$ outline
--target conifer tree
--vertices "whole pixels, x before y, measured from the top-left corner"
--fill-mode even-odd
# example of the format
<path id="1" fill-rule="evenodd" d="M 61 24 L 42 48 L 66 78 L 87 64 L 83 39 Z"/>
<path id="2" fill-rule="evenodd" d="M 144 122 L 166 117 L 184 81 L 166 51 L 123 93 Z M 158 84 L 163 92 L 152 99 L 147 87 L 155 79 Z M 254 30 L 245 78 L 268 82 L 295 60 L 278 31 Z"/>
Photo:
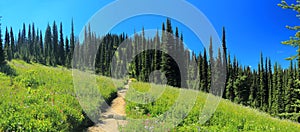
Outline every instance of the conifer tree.
<path id="1" fill-rule="evenodd" d="M 225 58 L 225 62 L 227 62 L 226 56 L 227 58 L 227 52 L 226 39 L 226 34 L 225 27 L 223 27 L 222 41 L 222 45 L 224 54 L 223 55 L 224 57 L 222 58 Z"/>
<path id="2" fill-rule="evenodd" d="M 16 51 L 15 42 L 13 31 L 11 26 L 10 31 L 10 36 L 11 48 L 12 54 L 12 58 L 14 58 L 14 55 Z"/>
<path id="3" fill-rule="evenodd" d="M 65 49 L 64 44 L 64 38 L 63 34 L 62 23 L 60 23 L 60 34 L 59 49 L 59 65 L 65 65 L 65 58 L 66 60 L 65 56 L 65 52 L 64 47 Z"/>
<path id="4" fill-rule="evenodd" d="M 11 61 L 12 57 L 11 53 L 10 38 L 9 33 L 7 28 L 6 26 L 5 36 L 5 40 L 4 51 L 5 59 L 9 61 Z"/>
<path id="5" fill-rule="evenodd" d="M 259 91 L 260 105 L 259 105 L 261 109 L 265 111 L 266 109 L 266 105 L 265 107 L 266 101 L 266 95 L 264 94 L 266 94 L 265 90 L 266 92 L 265 77 L 264 62 L 263 56 L 261 52 L 261 60 L 259 65 L 260 65 L 259 71 L 260 81 L 260 87 Z"/>
<path id="6" fill-rule="evenodd" d="M 208 82 L 209 84 L 208 77 L 208 71 L 209 65 L 208 67 L 207 53 L 205 48 L 204 50 L 203 58 L 202 67 L 203 71 L 202 76 L 204 77 L 203 79 L 203 83 L 202 81 L 203 85 L 203 91 L 208 92 L 209 90 L 208 86 L 209 86 Z"/>
<path id="7" fill-rule="evenodd" d="M 65 40 L 65 46 L 66 44 L 65 49 L 65 54 L 66 60 L 65 65 L 67 68 L 71 68 L 71 66 L 70 61 L 71 63 L 70 56 L 70 49 L 68 37 L 66 37 Z"/>
<path id="8" fill-rule="evenodd" d="M 47 64 L 45 62 L 45 53 L 44 49 L 45 45 L 43 44 L 43 40 L 42 31 L 40 31 L 39 42 L 39 62 L 43 64 Z"/>
<path id="9" fill-rule="evenodd" d="M 51 57 L 52 52 L 51 54 L 52 48 L 52 41 L 51 37 L 52 39 L 51 28 L 49 24 L 48 25 L 45 33 L 45 37 L 44 44 L 45 42 L 44 50 L 46 62 L 46 65 L 51 65 L 51 59 L 50 61 Z"/>
<path id="10" fill-rule="evenodd" d="M 264 79 L 264 83 L 265 87 L 264 85 L 265 90 L 263 91 L 265 91 L 264 96 L 265 96 L 264 101 L 265 99 L 264 103 L 265 109 L 264 107 L 265 111 L 268 111 L 269 109 L 269 79 L 268 75 L 269 73 L 268 68 L 269 70 L 268 65 L 268 58 L 266 58 L 265 61 L 265 66 Z"/>
<path id="11" fill-rule="evenodd" d="M 253 70 L 252 75 L 252 82 L 250 87 L 250 91 L 249 100 L 251 106 L 253 107 L 257 107 L 258 102 L 257 99 L 257 94 L 259 89 L 257 88 L 259 88 L 258 81 L 259 83 L 259 78 L 258 74 L 256 70 Z"/>
<path id="12" fill-rule="evenodd" d="M 5 59 L 3 47 L 2 38 L 1 24 L 0 22 L 0 66 L 4 65 L 5 63 Z"/>
<path id="13" fill-rule="evenodd" d="M 293 62 L 291 61 L 289 70 L 288 71 L 288 83 L 285 89 L 285 112 L 289 113 L 293 112 L 293 109 L 291 105 L 293 104 L 293 100 L 294 88 L 294 82 L 293 67 Z"/>
<path id="14" fill-rule="evenodd" d="M 72 67 L 72 61 L 74 55 L 75 43 L 74 28 L 73 18 L 71 24 L 71 28 L 70 43 L 70 49 L 69 60 L 71 60 L 69 63 L 70 63 Z"/>
<path id="15" fill-rule="evenodd" d="M 285 110 L 284 97 L 285 95 L 283 87 L 284 87 L 283 84 L 283 76 L 284 74 L 282 69 L 280 65 L 279 65 L 278 69 L 277 84 L 277 89 L 278 97 L 276 102 L 278 106 L 278 110 L 277 108 L 278 113 L 283 113 Z"/>
<path id="16" fill-rule="evenodd" d="M 270 102 L 271 106 L 271 111 L 269 111 L 273 114 L 277 115 L 278 113 L 278 93 L 279 95 L 278 90 L 277 84 L 278 78 L 278 65 L 279 64 L 275 63 L 274 68 L 274 73 L 272 79 L 272 85 L 271 92 L 270 92 L 272 97 Z"/>
<path id="17" fill-rule="evenodd" d="M 273 85 L 272 78 L 273 80 L 272 75 L 272 67 L 271 60 L 269 57 L 268 62 L 268 75 L 267 73 L 268 83 L 267 81 L 268 85 L 268 108 L 269 106 L 268 111 L 272 111 L 272 97 L 273 89 Z"/>
<path id="18" fill-rule="evenodd" d="M 37 62 L 36 59 L 37 61 L 36 54 L 36 44 L 37 46 L 36 36 L 34 23 L 32 23 L 32 34 L 31 37 L 32 35 L 31 49 L 30 47 L 31 53 L 31 57 L 34 61 L 35 59 L 35 62 Z"/>
<path id="19" fill-rule="evenodd" d="M 54 20 L 53 24 L 52 33 L 52 45 L 53 47 L 51 51 L 51 62 L 54 67 L 57 63 L 59 59 L 57 58 L 59 58 L 59 54 L 58 41 L 58 32 L 56 23 Z"/>

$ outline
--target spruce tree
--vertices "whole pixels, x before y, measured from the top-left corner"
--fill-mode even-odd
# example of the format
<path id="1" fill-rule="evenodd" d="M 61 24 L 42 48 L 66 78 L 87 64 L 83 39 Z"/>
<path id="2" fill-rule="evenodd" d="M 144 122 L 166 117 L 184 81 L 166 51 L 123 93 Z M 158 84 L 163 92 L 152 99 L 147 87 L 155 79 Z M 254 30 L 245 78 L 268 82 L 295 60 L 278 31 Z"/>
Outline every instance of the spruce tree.
<path id="1" fill-rule="evenodd" d="M 224 51 L 223 56 L 224 60 L 225 58 L 225 65 L 227 62 L 227 58 L 226 60 L 227 55 L 227 51 L 226 40 L 226 34 L 225 27 L 223 27 L 222 41 L 223 53 Z"/>
<path id="2" fill-rule="evenodd" d="M 285 111 L 284 96 L 285 96 L 283 83 L 283 79 L 284 73 L 280 65 L 279 65 L 278 69 L 277 84 L 277 89 L 278 97 L 276 102 L 278 106 L 277 110 L 279 114 L 280 113 L 283 113 Z"/>
<path id="3" fill-rule="evenodd" d="M 259 79 L 258 74 L 256 70 L 253 70 L 252 73 L 252 82 L 250 87 L 250 91 L 249 100 L 250 106 L 255 107 L 257 107 L 258 102 L 257 99 L 258 87 L 260 86 L 258 85 Z"/>
<path id="4" fill-rule="evenodd" d="M 58 32 L 56 23 L 54 20 L 53 24 L 52 33 L 52 44 L 53 48 L 52 48 L 50 56 L 51 60 L 51 64 L 54 66 L 56 65 L 59 59 L 57 58 L 59 58 L 59 54 L 58 41 Z"/>
<path id="5" fill-rule="evenodd" d="M 198 80 L 196 80 L 200 82 L 199 83 L 198 88 L 199 86 L 198 90 L 201 91 L 199 90 L 203 91 L 203 79 L 204 77 L 202 75 L 203 71 L 202 66 L 203 57 L 202 57 L 201 53 L 199 53 L 197 61 L 198 71 L 197 75 L 198 77 L 197 76 Z"/>
<path id="6" fill-rule="evenodd" d="M 24 45 L 26 41 L 26 28 L 25 23 L 23 23 L 23 27 L 21 37 L 21 44 L 23 44 Z"/>
<path id="7" fill-rule="evenodd" d="M 31 60 L 30 56 L 31 58 L 33 48 L 32 37 L 31 28 L 31 24 L 29 24 L 28 27 L 28 32 L 27 36 L 28 36 L 27 40 L 26 51 L 26 58 L 27 60 L 25 61 L 29 62 Z"/>
<path id="8" fill-rule="evenodd" d="M 70 51 L 69 58 L 70 62 L 69 62 L 71 65 L 72 67 L 72 60 L 74 55 L 75 43 L 74 31 L 74 27 L 73 18 L 71 24 L 71 28 L 70 43 Z"/>
<path id="9" fill-rule="evenodd" d="M 62 23 L 60 23 L 60 32 L 59 30 L 60 34 L 59 49 L 59 64 L 61 65 L 65 65 L 65 52 L 64 47 L 65 49 L 64 44 L 64 38 L 63 34 Z"/>
<path id="10" fill-rule="evenodd" d="M 268 62 L 268 74 L 267 76 L 268 80 L 267 84 L 268 82 L 268 101 L 269 111 L 272 111 L 272 99 L 273 89 L 273 85 L 272 78 L 273 80 L 272 75 L 272 67 L 271 60 L 269 57 Z"/>
<path id="11" fill-rule="evenodd" d="M 11 48 L 12 54 L 12 58 L 15 58 L 14 55 L 16 51 L 15 42 L 13 31 L 11 26 L 10 31 L 10 36 Z"/>
<path id="12" fill-rule="evenodd" d="M 260 69 L 259 73 L 260 77 L 260 89 L 259 91 L 260 105 L 259 105 L 261 109 L 265 111 L 266 109 L 266 97 L 265 93 L 266 95 L 265 75 L 264 61 L 262 53 L 261 54 L 260 68 L 258 69 Z"/>
<path id="13" fill-rule="evenodd" d="M 37 48 L 35 47 L 37 47 L 36 44 L 37 46 L 36 36 L 34 23 L 32 23 L 32 39 L 31 50 L 30 48 L 31 52 L 31 57 L 32 55 L 31 59 L 32 57 L 34 61 L 37 62 L 37 58 L 36 53 Z"/>
<path id="14" fill-rule="evenodd" d="M 9 61 L 12 59 L 11 53 L 10 38 L 7 27 L 6 26 L 5 36 L 5 40 L 4 51 L 5 59 Z"/>
<path id="15" fill-rule="evenodd" d="M 278 65 L 276 62 L 274 66 L 274 71 L 272 79 L 272 83 L 271 94 L 272 98 L 271 99 L 271 111 L 269 111 L 273 114 L 277 115 L 278 113 L 278 97 L 279 99 L 278 94 L 279 94 L 278 91 L 277 80 L 278 82 Z"/>
<path id="16" fill-rule="evenodd" d="M 293 62 L 291 61 L 289 70 L 288 71 L 288 81 L 287 85 L 285 89 L 285 112 L 289 113 L 293 112 L 293 109 L 291 105 L 292 105 L 293 101 L 294 86 L 294 82 L 293 67 Z"/>
<path id="17" fill-rule="evenodd" d="M 231 61 L 230 54 L 228 54 L 228 58 L 227 61 L 228 59 L 227 64 L 227 78 L 226 76 L 227 80 L 225 88 L 225 94 L 224 92 L 225 97 L 224 98 L 232 100 L 229 98 L 231 97 L 230 90 L 232 86 L 232 77 L 230 73 L 232 73 L 232 66 Z"/>
<path id="18" fill-rule="evenodd" d="M 209 67 L 207 57 L 207 53 L 205 48 L 204 51 L 202 65 L 202 70 L 203 70 L 202 74 L 203 78 L 203 83 L 202 81 L 203 85 L 203 89 L 202 90 L 206 92 L 210 91 L 209 90 L 209 86 L 208 88 L 209 85 L 208 82 L 209 84 L 208 77 L 208 71 L 209 73 L 208 69 Z"/>
<path id="19" fill-rule="evenodd" d="M 264 101 L 265 99 L 264 103 L 265 107 L 265 111 L 268 111 L 269 109 L 269 79 L 268 75 L 269 73 L 268 68 L 269 70 L 268 65 L 268 58 L 266 58 L 265 61 L 265 66 L 264 79 L 265 91 L 264 89 L 265 93 L 264 94 L 265 96 Z"/>
<path id="20" fill-rule="evenodd" d="M 70 50 L 69 41 L 67 37 L 65 39 L 65 46 L 66 44 L 65 49 L 65 54 L 66 60 L 65 65 L 67 68 L 71 68 L 71 63 L 70 65 L 71 59 L 70 61 L 70 57 L 69 53 L 70 55 Z"/>
<path id="21" fill-rule="evenodd" d="M 49 24 L 48 25 L 45 33 L 45 37 L 44 44 L 45 42 L 44 51 L 45 55 L 46 65 L 52 65 L 51 63 L 52 47 L 52 41 L 51 37 L 52 39 L 51 28 Z"/>
<path id="22" fill-rule="evenodd" d="M 0 22 L 0 66 L 4 65 L 6 62 L 5 61 L 5 57 L 3 48 L 2 37 L 1 24 Z"/>
<path id="23" fill-rule="evenodd" d="M 45 53 L 44 49 L 45 45 L 43 44 L 43 40 L 42 31 L 40 31 L 39 42 L 39 52 L 40 50 L 39 55 L 39 62 L 43 64 L 47 64 L 45 62 Z"/>

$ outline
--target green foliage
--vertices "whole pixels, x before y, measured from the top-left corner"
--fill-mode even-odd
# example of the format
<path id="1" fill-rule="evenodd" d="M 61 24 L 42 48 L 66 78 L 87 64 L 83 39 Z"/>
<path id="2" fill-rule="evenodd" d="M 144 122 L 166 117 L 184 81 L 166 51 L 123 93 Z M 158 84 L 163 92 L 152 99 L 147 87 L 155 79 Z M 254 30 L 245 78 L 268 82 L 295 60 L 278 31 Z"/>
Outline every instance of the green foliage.
<path id="1" fill-rule="evenodd" d="M 39 86 L 44 86 L 45 84 L 41 75 L 37 75 L 41 72 L 39 72 L 35 70 L 30 70 L 28 71 L 27 71 L 19 76 L 15 78 L 16 82 L 18 82 L 22 84 L 23 84 L 24 87 L 29 88 L 37 88 Z"/>
<path id="2" fill-rule="evenodd" d="M 0 25 L 0 65 L 4 65 L 6 62 L 5 61 L 5 57 L 3 45 L 2 40 L 2 35 L 1 26 L 1 22 Z"/>
<path id="3" fill-rule="evenodd" d="M 287 45 L 289 45 L 295 47 L 299 47 L 300 41 L 299 42 L 300 35 L 300 31 L 299 33 L 300 26 L 286 26 L 287 29 L 296 31 L 296 34 L 292 37 L 290 37 L 290 40 L 284 41 L 283 40 L 282 44 Z M 288 4 L 285 0 L 281 0 L 281 3 L 277 5 L 281 7 L 284 9 L 290 9 L 296 12 L 297 12 L 296 18 L 297 16 L 299 19 L 300 15 L 299 17 L 300 11 L 300 1 L 297 0 L 295 4 Z M 293 56 L 288 58 L 289 60 L 297 58 L 299 59 L 299 54 L 295 56 Z M 300 51 L 298 50 L 297 52 L 299 53 Z"/>
<path id="4" fill-rule="evenodd" d="M 248 78 L 247 76 L 238 76 L 238 77 L 233 84 L 233 87 L 235 91 L 234 91 L 236 96 L 235 98 L 235 102 L 242 104 L 247 104 L 248 99 L 249 95 L 249 83 L 247 82 Z"/>
<path id="5" fill-rule="evenodd" d="M 168 127 L 166 122 L 158 122 L 153 119 L 154 116 L 158 119 L 170 109 L 172 105 L 176 104 L 178 97 L 179 89 L 151 84 L 143 83 L 132 83 L 128 92 L 126 96 L 126 102 L 127 104 L 126 109 L 127 115 L 127 119 L 132 120 L 125 128 L 121 128 L 122 131 L 130 131 L 134 130 L 145 131 L 237 131 L 275 131 L 273 132 L 282 131 L 297 131 L 300 129 L 300 125 L 291 121 L 276 119 L 265 113 L 260 112 L 251 108 L 235 104 L 227 100 L 222 99 L 217 109 L 213 115 L 206 123 L 202 124 L 197 123 L 207 98 L 208 94 L 196 91 L 186 90 L 181 89 L 180 91 L 192 91 L 188 94 L 183 94 L 184 98 L 189 101 L 190 96 L 194 94 L 197 95 L 197 99 L 191 110 L 186 117 L 182 117 L 183 121 L 178 124 L 175 128 Z M 176 105 L 181 109 L 185 109 L 186 106 L 184 104 Z M 161 89 L 163 90 L 156 93 L 150 92 Z M 172 115 L 180 115 L 180 113 L 169 113 Z M 133 119 L 141 119 L 138 121 Z M 144 104 L 140 103 L 144 101 Z"/>
<path id="6" fill-rule="evenodd" d="M 76 96 L 74 90 L 72 76 L 72 72 L 64 68 L 52 68 L 43 66 L 39 64 L 28 64 L 22 61 L 14 60 L 8 64 L 9 66 L 15 69 L 17 73 L 15 77 L 10 77 L 0 72 L 0 88 L 1 92 L 0 101 L 0 131 L 71 131 L 83 129 L 91 124 L 87 124 L 88 118 L 83 113 L 82 107 L 79 104 Z M 109 78 L 101 77 L 97 77 L 98 88 L 104 99 L 108 100 L 113 93 L 123 84 L 119 83 L 115 86 Z M 12 80 L 15 83 L 11 83 Z"/>

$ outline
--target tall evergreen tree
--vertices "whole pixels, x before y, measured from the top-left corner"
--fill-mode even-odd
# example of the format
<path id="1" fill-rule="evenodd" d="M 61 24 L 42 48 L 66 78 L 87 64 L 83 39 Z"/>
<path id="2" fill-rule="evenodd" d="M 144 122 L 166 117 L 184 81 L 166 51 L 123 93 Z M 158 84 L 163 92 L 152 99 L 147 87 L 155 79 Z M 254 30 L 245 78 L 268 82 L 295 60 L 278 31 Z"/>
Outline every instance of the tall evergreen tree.
<path id="1" fill-rule="evenodd" d="M 260 105 L 259 105 L 261 109 L 265 111 L 266 109 L 266 104 L 265 106 L 266 102 L 266 97 L 265 93 L 266 95 L 265 75 L 264 61 L 262 53 L 261 54 L 260 68 L 259 72 L 260 78 L 260 89 L 259 91 Z"/>
<path id="2" fill-rule="evenodd" d="M 51 53 L 52 49 L 52 39 L 51 39 L 52 37 L 51 28 L 49 24 L 48 25 L 45 33 L 45 37 L 44 44 L 45 44 L 44 49 L 45 57 L 47 66 L 48 65 L 52 65 L 51 62 L 51 57 L 52 51 Z"/>
<path id="3" fill-rule="evenodd" d="M 264 85 L 265 89 L 265 94 L 264 92 L 265 97 L 264 100 L 265 100 L 264 104 L 265 106 L 265 110 L 268 111 L 269 109 L 269 80 L 268 75 L 269 73 L 268 68 L 269 70 L 268 65 L 268 58 L 266 58 L 265 61 L 265 65 L 264 80 L 265 82 L 264 83 L 265 87 Z"/>
<path id="4" fill-rule="evenodd" d="M 62 23 L 60 23 L 60 34 L 59 49 L 59 64 L 61 65 L 65 65 L 65 58 L 66 60 L 65 56 L 65 52 L 64 47 L 65 49 L 64 44 L 64 38 L 63 34 Z"/>
<path id="5" fill-rule="evenodd" d="M 257 107 L 258 103 L 257 99 L 257 95 L 259 90 L 258 87 L 259 89 L 259 79 L 260 79 L 256 70 L 253 70 L 252 75 L 252 82 L 250 88 L 249 102 L 252 107 Z"/>
<path id="6" fill-rule="evenodd" d="M 73 18 L 71 24 L 71 28 L 70 43 L 70 51 L 69 58 L 70 62 L 69 62 L 71 65 L 72 66 L 71 62 L 72 63 L 73 56 L 74 56 L 75 43 L 74 28 Z"/>
<path id="7" fill-rule="evenodd" d="M 35 29 L 34 23 L 32 23 L 32 36 L 31 34 L 32 38 L 31 49 L 30 48 L 31 52 L 31 56 L 33 57 L 31 57 L 36 63 L 37 61 L 37 57 L 36 53 L 37 47 L 36 49 L 37 46 L 35 45 L 37 45 Z"/>
<path id="8" fill-rule="evenodd" d="M 272 75 L 272 67 L 271 60 L 269 57 L 268 62 L 268 75 L 267 73 L 268 83 L 267 81 L 268 85 L 268 106 L 269 106 L 268 110 L 269 112 L 272 111 L 272 97 L 273 89 L 273 85 L 272 78 L 273 80 Z"/>
<path id="9" fill-rule="evenodd" d="M 272 83 L 271 92 L 270 92 L 272 97 L 270 101 L 271 109 L 270 113 L 271 112 L 273 114 L 277 115 L 278 113 L 279 106 L 278 103 L 278 97 L 279 99 L 278 94 L 279 94 L 278 91 L 277 80 L 278 82 L 278 65 L 279 64 L 275 63 L 274 68 L 274 72 L 272 78 Z"/>
<path id="10" fill-rule="evenodd" d="M 58 40 L 58 32 L 56 23 L 54 20 L 53 24 L 52 33 L 52 44 L 53 48 L 51 52 L 51 61 L 53 62 L 51 62 L 54 67 L 57 63 L 59 59 L 59 55 Z"/>
<path id="11" fill-rule="evenodd" d="M 288 83 L 285 89 L 285 111 L 289 113 L 294 112 L 292 106 L 294 98 L 293 99 L 294 89 L 294 82 L 293 67 L 293 62 L 291 61 L 289 70 L 288 71 Z"/>
<path id="12" fill-rule="evenodd" d="M 43 40 L 42 31 L 40 31 L 39 42 L 39 52 L 40 50 L 39 55 L 39 62 L 43 64 L 47 64 L 45 62 L 45 53 L 44 49 L 45 45 L 43 44 Z"/>
<path id="13" fill-rule="evenodd" d="M 285 95 L 283 87 L 284 87 L 283 84 L 283 77 L 284 73 L 280 65 L 278 68 L 277 84 L 277 88 L 278 98 L 276 102 L 278 105 L 278 110 L 277 108 L 278 113 L 281 113 L 285 111 L 284 97 Z"/>
<path id="14" fill-rule="evenodd" d="M 223 53 L 223 59 L 225 63 L 224 66 L 228 65 L 227 64 L 227 51 L 226 38 L 226 34 L 225 27 L 223 27 L 222 41 Z M 227 83 L 227 78 L 226 81 Z M 228 74 L 227 75 L 228 77 Z"/>
<path id="15" fill-rule="evenodd" d="M 14 58 L 14 55 L 16 51 L 15 42 L 13 31 L 11 26 L 10 31 L 10 38 L 11 46 L 12 54 L 12 58 Z"/>
<path id="16" fill-rule="evenodd" d="M 4 50 L 5 60 L 6 58 L 9 62 L 12 58 L 11 49 L 10 42 L 10 38 L 9 33 L 7 28 L 6 26 L 5 37 L 5 41 Z"/>
<path id="17" fill-rule="evenodd" d="M 0 22 L 0 66 L 4 65 L 5 63 L 5 58 L 3 48 L 2 37 L 1 24 Z"/>
<path id="18" fill-rule="evenodd" d="M 33 48 L 32 35 L 31 28 L 31 24 L 29 24 L 28 27 L 28 33 L 27 37 L 28 35 L 27 42 L 26 48 L 27 46 L 26 50 L 26 54 L 27 62 L 28 62 L 32 59 L 30 58 L 32 55 Z"/>
<path id="19" fill-rule="evenodd" d="M 66 60 L 65 65 L 67 68 L 71 68 L 71 66 L 70 61 L 71 63 L 70 56 L 70 50 L 69 41 L 67 37 L 65 39 L 65 46 L 66 44 L 65 49 L 65 54 Z"/>

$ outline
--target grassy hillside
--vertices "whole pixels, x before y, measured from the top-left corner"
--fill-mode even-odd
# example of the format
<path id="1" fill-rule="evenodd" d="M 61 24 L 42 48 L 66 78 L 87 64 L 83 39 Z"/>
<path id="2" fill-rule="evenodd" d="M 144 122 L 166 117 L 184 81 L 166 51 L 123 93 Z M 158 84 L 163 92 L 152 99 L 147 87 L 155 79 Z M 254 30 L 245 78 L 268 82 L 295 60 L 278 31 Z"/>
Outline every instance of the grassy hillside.
<path id="1" fill-rule="evenodd" d="M 88 101 L 87 106 L 91 103 L 103 103 L 93 98 L 98 95 L 85 94 L 75 95 L 72 71 L 62 67 L 49 67 L 38 64 L 28 64 L 22 61 L 14 60 L 8 64 L 11 67 L 9 75 L 0 72 L 0 131 L 71 131 L 83 129 L 89 123 L 87 117 L 83 114 L 81 105 L 79 105 L 77 98 L 88 96 L 85 101 Z M 222 99 L 214 115 L 204 124 L 200 125 L 198 122 L 199 116 L 204 106 L 208 94 L 200 92 L 156 85 L 151 85 L 147 83 L 132 82 L 126 96 L 126 104 L 127 119 L 129 123 L 126 128 L 120 128 L 124 131 L 131 131 L 133 130 L 146 131 L 152 130 L 157 131 L 199 131 L 197 130 L 206 131 L 286 131 L 291 132 L 300 130 L 300 125 L 291 121 L 276 119 L 269 116 L 256 110 L 238 105 Z M 104 77 L 95 77 L 98 85 L 97 88 L 105 99 L 109 101 L 116 91 L 118 87 L 121 87 L 125 84 L 120 79 L 115 87 L 111 79 Z M 88 91 L 90 86 L 89 80 L 83 75 L 87 74 L 80 71 L 78 75 L 83 81 L 78 87 Z M 176 128 L 171 126 L 175 124 L 168 124 L 168 122 L 175 122 Z M 196 102 L 190 107 L 186 104 Z M 96 109 L 88 109 L 93 112 Z M 190 108 L 192 110 L 186 115 Z M 195 97 L 195 101 L 190 97 Z M 160 119 L 158 121 L 152 118 Z M 183 119 L 182 121 L 177 119 Z"/>
<path id="2" fill-rule="evenodd" d="M 11 67 L 10 76 L 0 72 L 0 131 L 69 131 L 81 129 L 85 127 L 85 125 L 89 125 L 88 120 L 82 111 L 82 108 L 79 104 L 74 91 L 73 82 L 72 71 L 62 67 L 48 67 L 38 64 L 28 64 L 22 61 L 14 60 L 8 64 Z M 97 84 L 102 84 L 97 87 L 105 99 L 109 100 L 111 95 L 116 92 L 117 88 L 122 86 L 122 80 L 116 88 L 110 78 L 101 77 L 97 77 Z M 81 86 L 85 88 L 87 87 Z M 94 96 L 88 95 L 92 97 Z"/>
<path id="3" fill-rule="evenodd" d="M 206 131 L 255 131 L 296 132 L 300 130 L 300 124 L 285 120 L 273 118 L 267 114 L 263 113 L 251 108 L 238 105 L 222 99 L 213 116 L 205 123 L 201 125 L 198 122 L 199 115 L 201 113 L 208 95 L 204 93 L 190 90 L 186 90 L 143 83 L 137 82 L 131 84 L 130 88 L 126 96 L 127 104 L 127 118 L 131 120 L 129 125 L 125 128 L 121 128 L 125 131 L 136 130 L 142 130 L 147 131 L 151 130 L 158 131 L 199 131 L 197 130 Z M 186 117 L 187 107 L 188 101 L 195 101 L 189 98 L 196 96 L 195 103 L 186 118 L 184 118 L 182 122 L 177 122 L 179 116 Z M 179 125 L 174 128 L 163 120 L 170 120 L 174 121 Z M 179 101 L 181 97 L 186 99 L 183 102 Z M 172 107 L 174 104 L 176 107 Z"/>

